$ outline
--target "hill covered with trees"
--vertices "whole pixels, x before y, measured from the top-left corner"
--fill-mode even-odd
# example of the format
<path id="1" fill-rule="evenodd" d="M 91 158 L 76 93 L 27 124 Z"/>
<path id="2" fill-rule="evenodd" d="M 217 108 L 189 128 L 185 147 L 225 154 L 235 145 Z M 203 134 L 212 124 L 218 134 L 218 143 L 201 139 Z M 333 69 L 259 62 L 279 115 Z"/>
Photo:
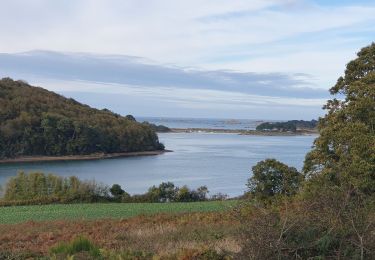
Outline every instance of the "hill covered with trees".
<path id="1" fill-rule="evenodd" d="M 291 132 L 295 132 L 298 130 L 312 130 L 317 128 L 318 121 L 316 120 L 307 121 L 303 120 L 289 120 L 291 121 L 281 122 L 266 122 L 259 124 L 256 128 L 257 131 L 276 131 L 287 132 L 287 131 Z"/>
<path id="2" fill-rule="evenodd" d="M 136 122 L 131 116 L 123 117 L 106 109 L 98 110 L 39 87 L 34 87 L 22 81 L 15 81 L 9 78 L 0 79 L 0 158 L 11 158 L 23 156 L 52 156 L 79 155 L 97 153 L 110 153 L 144 151 L 163 150 L 164 146 L 159 142 L 157 134 L 149 125 Z"/>

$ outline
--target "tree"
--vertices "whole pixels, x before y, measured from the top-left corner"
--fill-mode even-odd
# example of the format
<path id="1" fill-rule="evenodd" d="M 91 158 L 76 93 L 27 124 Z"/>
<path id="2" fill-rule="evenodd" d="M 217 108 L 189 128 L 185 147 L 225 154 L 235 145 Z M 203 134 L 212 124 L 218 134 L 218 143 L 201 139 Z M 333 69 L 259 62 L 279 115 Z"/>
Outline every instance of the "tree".
<path id="1" fill-rule="evenodd" d="M 183 187 L 179 188 L 177 193 L 176 196 L 176 201 L 181 202 L 188 202 L 192 201 L 192 198 L 190 189 L 185 185 Z"/>
<path id="2" fill-rule="evenodd" d="M 198 188 L 196 192 L 197 192 L 198 199 L 199 201 L 203 201 L 207 199 L 207 195 L 209 192 L 208 188 L 206 187 L 208 186 L 202 186 L 198 187 Z"/>
<path id="3" fill-rule="evenodd" d="M 257 198 L 262 200 L 271 198 L 277 195 L 285 195 L 289 196 L 294 194 L 297 192 L 300 185 L 303 180 L 302 174 L 298 172 L 295 168 L 282 163 L 274 159 L 268 159 L 258 162 L 252 169 L 253 175 L 248 181 L 247 185 L 250 193 Z"/>
<path id="4" fill-rule="evenodd" d="M 116 198 L 120 198 L 125 192 L 119 184 L 113 184 L 111 188 L 110 187 L 110 192 L 112 196 Z"/>
<path id="5" fill-rule="evenodd" d="M 162 202 L 167 202 L 174 201 L 176 197 L 177 189 L 173 183 L 171 182 L 164 183 L 166 182 L 164 182 L 159 185 L 159 200 Z"/>
<path id="6" fill-rule="evenodd" d="M 325 117 L 321 118 L 318 125 L 320 136 L 315 140 L 313 149 L 306 157 L 304 171 L 307 177 L 314 178 L 324 178 L 329 185 L 346 185 L 350 189 L 359 191 L 372 195 L 375 191 L 375 42 L 364 48 L 358 53 L 358 57 L 347 64 L 344 76 L 339 78 L 335 86 L 330 89 L 330 93 L 335 97 L 328 101 L 324 108 L 328 111 Z"/>
<path id="7" fill-rule="evenodd" d="M 130 121 L 136 122 L 136 120 L 134 116 L 132 115 L 126 115 L 125 118 Z"/>

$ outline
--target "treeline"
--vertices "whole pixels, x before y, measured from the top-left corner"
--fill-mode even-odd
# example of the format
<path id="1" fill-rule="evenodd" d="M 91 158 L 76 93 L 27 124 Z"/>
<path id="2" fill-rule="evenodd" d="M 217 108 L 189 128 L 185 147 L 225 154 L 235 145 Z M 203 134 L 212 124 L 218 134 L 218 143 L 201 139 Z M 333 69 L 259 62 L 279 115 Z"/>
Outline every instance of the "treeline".
<path id="1" fill-rule="evenodd" d="M 11 178 L 6 184 L 4 188 L 4 196 L 2 201 L 0 201 L 3 205 L 17 205 L 38 204 L 63 203 L 86 202 L 85 203 L 107 201 L 110 197 L 108 187 L 93 181 L 80 181 L 77 177 L 73 176 L 65 178 L 51 174 L 36 173 L 26 174 L 24 172 L 20 172 L 16 176 Z"/>
<path id="2" fill-rule="evenodd" d="M 2 200 L 0 200 L 0 206 L 41 204 L 62 203 L 82 203 L 105 202 L 139 203 L 148 202 L 154 203 L 173 202 L 190 202 L 210 200 L 223 200 L 228 197 L 222 194 L 218 194 L 208 197 L 209 192 L 206 186 L 202 186 L 196 189 L 191 189 L 187 186 L 177 187 L 171 182 L 162 183 L 158 186 L 151 186 L 146 193 L 142 194 L 131 195 L 124 190 L 120 185 L 115 184 L 111 187 L 92 181 L 83 181 L 74 176 L 68 177 L 57 176 L 52 174 L 36 173 L 25 174 L 24 172 L 20 172 L 16 176 L 11 178 L 4 187 L 4 195 Z"/>
<path id="3" fill-rule="evenodd" d="M 38 87 L 33 87 L 22 81 L 15 81 L 9 78 L 0 79 L 0 158 L 6 158 L 22 156 L 42 155 L 49 156 L 78 155 L 96 153 L 109 153 L 158 150 L 165 148 L 159 141 L 157 135 L 150 125 L 139 123 L 131 116 L 123 117 L 106 109 L 100 110 L 91 108 L 76 101 Z"/>
<path id="4" fill-rule="evenodd" d="M 295 132 L 299 129 L 314 129 L 317 127 L 318 121 L 316 120 L 307 121 L 301 120 L 289 120 L 291 121 L 283 122 L 266 122 L 259 124 L 256 128 L 257 131 L 270 131 Z"/>
<path id="5" fill-rule="evenodd" d="M 110 190 L 111 194 L 116 201 L 130 203 L 155 202 L 159 203 L 168 202 L 189 202 L 204 201 L 208 200 L 207 195 L 209 192 L 206 186 L 202 186 L 196 189 L 196 190 L 188 188 L 186 185 L 179 187 L 175 186 L 172 182 L 163 182 L 158 186 L 154 186 L 150 187 L 146 193 L 142 194 L 137 194 L 132 196 L 123 190 L 120 185 L 116 184 L 112 186 Z M 225 199 L 226 197 L 224 196 L 220 198 L 214 195 L 213 199 Z"/>

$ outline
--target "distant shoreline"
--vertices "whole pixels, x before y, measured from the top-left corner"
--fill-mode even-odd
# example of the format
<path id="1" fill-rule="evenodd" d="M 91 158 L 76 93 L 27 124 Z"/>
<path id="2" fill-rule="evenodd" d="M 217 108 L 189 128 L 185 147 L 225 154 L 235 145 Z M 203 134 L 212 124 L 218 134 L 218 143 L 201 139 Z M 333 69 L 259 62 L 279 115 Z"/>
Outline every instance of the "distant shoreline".
<path id="1" fill-rule="evenodd" d="M 0 164 L 15 163 L 39 162 L 67 161 L 73 161 L 92 160 L 105 159 L 125 157 L 151 156 L 159 155 L 163 154 L 167 152 L 173 152 L 170 150 L 157 150 L 153 151 L 146 151 L 134 152 L 112 153 L 108 154 L 100 153 L 85 155 L 80 155 L 58 156 L 26 156 L 15 158 L 0 159 Z"/>
<path id="2" fill-rule="evenodd" d="M 298 130 L 295 132 L 270 131 L 245 130 L 237 129 L 239 130 L 233 129 L 222 129 L 200 128 L 171 128 L 171 131 L 168 133 L 194 133 L 198 132 L 209 133 L 230 133 L 242 135 L 266 136 L 293 136 L 314 135 L 318 134 L 318 131 L 314 129 L 304 129 Z"/>

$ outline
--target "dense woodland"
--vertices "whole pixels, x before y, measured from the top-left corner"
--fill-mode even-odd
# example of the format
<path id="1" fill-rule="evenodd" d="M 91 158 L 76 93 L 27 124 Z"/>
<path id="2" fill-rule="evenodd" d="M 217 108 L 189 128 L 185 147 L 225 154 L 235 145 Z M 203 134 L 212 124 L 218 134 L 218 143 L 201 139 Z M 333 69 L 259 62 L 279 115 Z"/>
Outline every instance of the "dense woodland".
<path id="1" fill-rule="evenodd" d="M 66 155 L 76 155 L 96 153 L 108 153 L 121 152 L 144 151 L 165 149 L 159 141 L 156 133 L 149 125 L 136 122 L 133 116 L 123 117 L 106 109 L 100 110 L 91 108 L 76 101 L 38 87 L 33 87 L 22 81 L 15 81 L 9 78 L 0 79 L 0 158 L 37 155 L 55 156 Z"/>
<path id="2" fill-rule="evenodd" d="M 317 127 L 318 121 L 316 120 L 307 121 L 303 120 L 289 120 L 291 121 L 281 122 L 266 122 L 259 124 L 256 128 L 257 131 L 280 131 L 285 132 L 289 131 L 291 132 L 295 132 L 300 129 L 314 129 Z"/>

